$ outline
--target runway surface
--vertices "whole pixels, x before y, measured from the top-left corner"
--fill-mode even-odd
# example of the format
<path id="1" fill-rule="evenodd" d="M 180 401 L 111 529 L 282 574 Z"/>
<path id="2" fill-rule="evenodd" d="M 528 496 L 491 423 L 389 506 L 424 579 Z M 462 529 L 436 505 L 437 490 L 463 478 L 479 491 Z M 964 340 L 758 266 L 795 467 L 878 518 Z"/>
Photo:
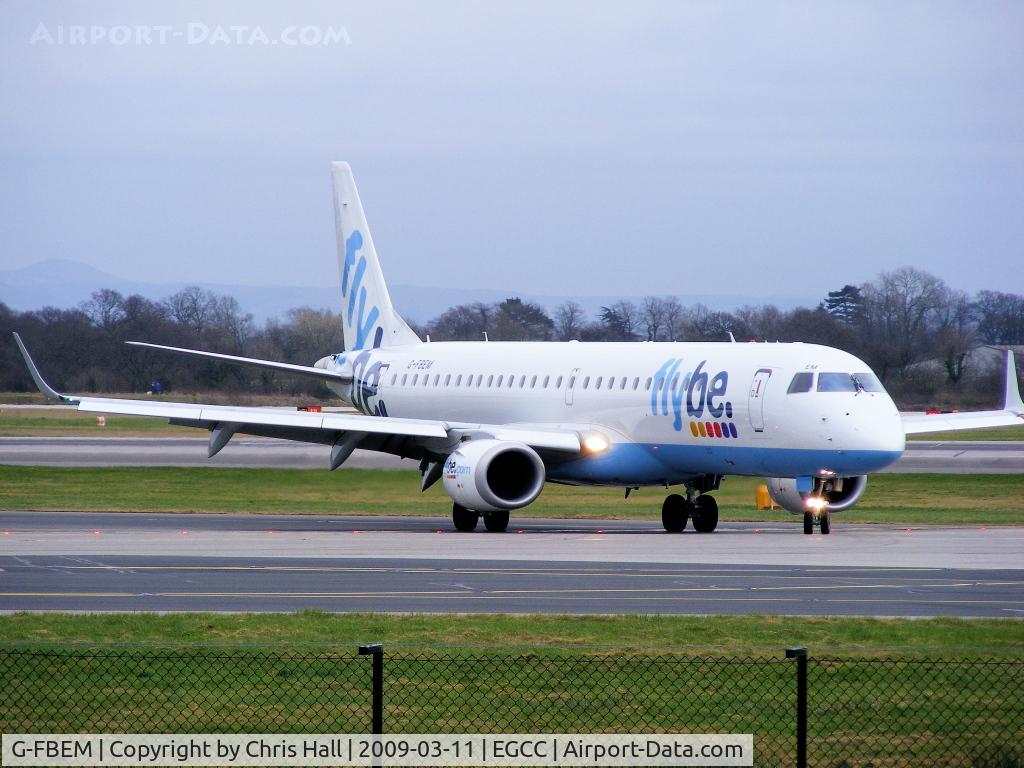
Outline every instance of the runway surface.
<path id="1" fill-rule="evenodd" d="M 66 466 L 188 466 L 326 468 L 329 454 L 328 447 L 280 440 L 236 438 L 213 459 L 206 459 L 207 438 L 29 437 L 2 437 L 0 441 L 0 464 Z M 915 442 L 908 443 L 906 454 L 887 472 L 910 472 L 1011 474 L 1024 472 L 1024 442 L 1008 441 Z M 415 463 L 384 454 L 357 450 L 348 461 L 346 467 L 375 468 L 415 468 Z"/>
<path id="2" fill-rule="evenodd" d="M 651 522 L 535 520 L 514 521 L 508 534 L 454 533 L 447 518 L 199 515 L 0 512 L 0 610 L 161 611 L 261 611 L 312 608 L 343 611 L 761 614 L 922 616 L 1024 616 L 1024 529 L 1003 529 L 838 525 L 832 536 L 802 536 L 798 524 L 726 524 L 714 534 L 667 534 Z"/>

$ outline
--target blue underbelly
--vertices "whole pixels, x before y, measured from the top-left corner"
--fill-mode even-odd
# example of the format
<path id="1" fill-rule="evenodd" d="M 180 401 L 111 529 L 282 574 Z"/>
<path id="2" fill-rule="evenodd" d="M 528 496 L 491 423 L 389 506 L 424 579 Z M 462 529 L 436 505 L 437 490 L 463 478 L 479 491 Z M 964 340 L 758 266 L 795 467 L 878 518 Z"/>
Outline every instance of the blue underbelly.
<path id="1" fill-rule="evenodd" d="M 851 451 L 721 445 L 615 444 L 608 452 L 597 456 L 576 458 L 565 462 L 549 462 L 547 475 L 550 480 L 580 483 L 619 485 L 647 485 L 674 484 L 694 476 L 703 474 L 790 477 L 813 475 L 825 470 L 844 476 L 860 475 L 877 471 L 893 463 L 901 456 L 901 452 L 865 450 Z"/>

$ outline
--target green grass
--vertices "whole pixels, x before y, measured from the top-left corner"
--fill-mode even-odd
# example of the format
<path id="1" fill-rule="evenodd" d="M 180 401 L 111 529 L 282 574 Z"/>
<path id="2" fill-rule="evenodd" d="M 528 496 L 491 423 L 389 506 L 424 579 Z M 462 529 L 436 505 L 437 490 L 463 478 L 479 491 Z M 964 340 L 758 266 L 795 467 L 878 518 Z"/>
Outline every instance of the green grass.
<path id="1" fill-rule="evenodd" d="M 70 409 L 45 410 L 41 409 L 0 409 L 0 437 L 27 437 L 31 436 L 50 437 L 80 436 L 101 437 L 151 436 L 204 436 L 204 432 L 190 428 L 173 426 L 163 419 L 127 416 L 105 416 L 105 426 L 99 426 L 95 414 L 80 413 Z"/>
<path id="2" fill-rule="evenodd" d="M 97 614 L 19 613 L 0 616 L 0 645 L 63 646 L 70 644 L 138 646 L 170 644 L 232 646 L 313 646 L 352 651 L 360 642 L 385 641 L 390 649 L 435 650 L 464 653 L 501 650 L 510 652 L 581 650 L 599 655 L 614 652 L 652 652 L 735 651 L 778 656 L 786 646 L 804 645 L 820 653 L 853 655 L 905 653 L 952 654 L 972 653 L 1019 654 L 1024 651 L 1024 623 L 1018 619 L 887 619 L 834 617 L 726 616 L 704 617 L 695 616 L 407 615 L 305 611 L 285 614 L 231 614 L 209 613 L 151 614 Z"/>
<path id="3" fill-rule="evenodd" d="M 295 614 L 60 615 L 18 614 L 0 617 L 0 672 L 5 684 L 0 720 L 4 732 L 362 732 L 369 723 L 369 661 L 353 654 L 359 642 L 385 641 L 385 728 L 391 732 L 721 732 L 754 733 L 758 766 L 793 765 L 795 666 L 782 658 L 784 647 L 801 643 L 810 647 L 810 757 L 814 765 L 997 765 L 979 759 L 1016 759 L 1024 707 L 1020 620 L 993 620 L 737 617 L 399 616 L 306 612 Z"/>
<path id="4" fill-rule="evenodd" d="M 941 432 L 910 435 L 906 438 L 909 441 L 944 442 L 951 441 L 1024 441 L 1024 423 L 1023 425 L 950 432 Z"/>
<path id="5" fill-rule="evenodd" d="M 425 493 L 419 493 L 419 475 L 414 471 L 342 469 L 331 474 L 325 470 L 146 467 L 84 468 L 0 466 L 0 509 L 72 511 L 113 511 L 302 513 L 372 515 L 447 515 L 451 504 L 439 483 Z M 871 477 L 866 495 L 856 507 L 841 514 L 841 521 L 904 524 L 1024 525 L 1024 475 L 980 475 L 880 474 Z M 518 517 L 659 519 L 664 489 L 640 489 L 626 500 L 619 489 L 579 488 L 548 484 L 537 502 L 513 514 Z M 723 519 L 797 523 L 797 518 L 783 511 L 756 511 L 753 503 L 756 478 L 727 478 L 716 495 Z"/>

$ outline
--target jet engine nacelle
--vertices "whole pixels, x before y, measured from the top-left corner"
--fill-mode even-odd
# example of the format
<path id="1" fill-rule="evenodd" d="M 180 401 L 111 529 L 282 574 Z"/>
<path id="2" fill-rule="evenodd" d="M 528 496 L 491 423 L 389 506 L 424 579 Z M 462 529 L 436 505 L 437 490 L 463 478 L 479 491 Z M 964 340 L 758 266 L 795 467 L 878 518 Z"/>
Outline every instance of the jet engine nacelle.
<path id="1" fill-rule="evenodd" d="M 492 439 L 480 439 L 466 442 L 450 455 L 444 464 L 443 481 L 446 492 L 460 506 L 479 512 L 500 511 L 521 508 L 533 502 L 539 495 L 544 485 L 546 474 L 543 462 L 535 451 L 525 443 Z"/>
<path id="2" fill-rule="evenodd" d="M 860 476 L 827 478 L 814 478 L 813 491 L 801 493 L 797 490 L 795 478 L 767 478 L 767 484 L 770 496 L 776 503 L 791 513 L 800 515 L 806 512 L 839 512 L 851 507 L 860 500 L 867 486 L 867 475 Z M 824 503 L 812 501 L 809 505 L 808 500 L 821 498 Z"/>

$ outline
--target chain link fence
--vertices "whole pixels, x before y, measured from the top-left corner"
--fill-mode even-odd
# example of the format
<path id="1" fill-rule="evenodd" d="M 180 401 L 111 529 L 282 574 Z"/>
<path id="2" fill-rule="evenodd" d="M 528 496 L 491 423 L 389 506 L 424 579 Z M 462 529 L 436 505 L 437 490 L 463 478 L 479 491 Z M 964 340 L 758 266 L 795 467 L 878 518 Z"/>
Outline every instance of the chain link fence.
<path id="1" fill-rule="evenodd" d="M 376 725 L 391 733 L 498 732 L 753 733 L 757 766 L 961 766 L 965 768 L 1011 768 L 1024 765 L 1024 659 L 835 658 L 746 656 L 697 656 L 578 653 L 388 653 L 376 647 L 364 649 L 372 660 L 358 654 L 262 649 L 196 649 L 0 649 L 0 724 L 3 732 L 212 733 L 366 733 Z M 806 695 L 801 707 L 801 678 Z"/>

